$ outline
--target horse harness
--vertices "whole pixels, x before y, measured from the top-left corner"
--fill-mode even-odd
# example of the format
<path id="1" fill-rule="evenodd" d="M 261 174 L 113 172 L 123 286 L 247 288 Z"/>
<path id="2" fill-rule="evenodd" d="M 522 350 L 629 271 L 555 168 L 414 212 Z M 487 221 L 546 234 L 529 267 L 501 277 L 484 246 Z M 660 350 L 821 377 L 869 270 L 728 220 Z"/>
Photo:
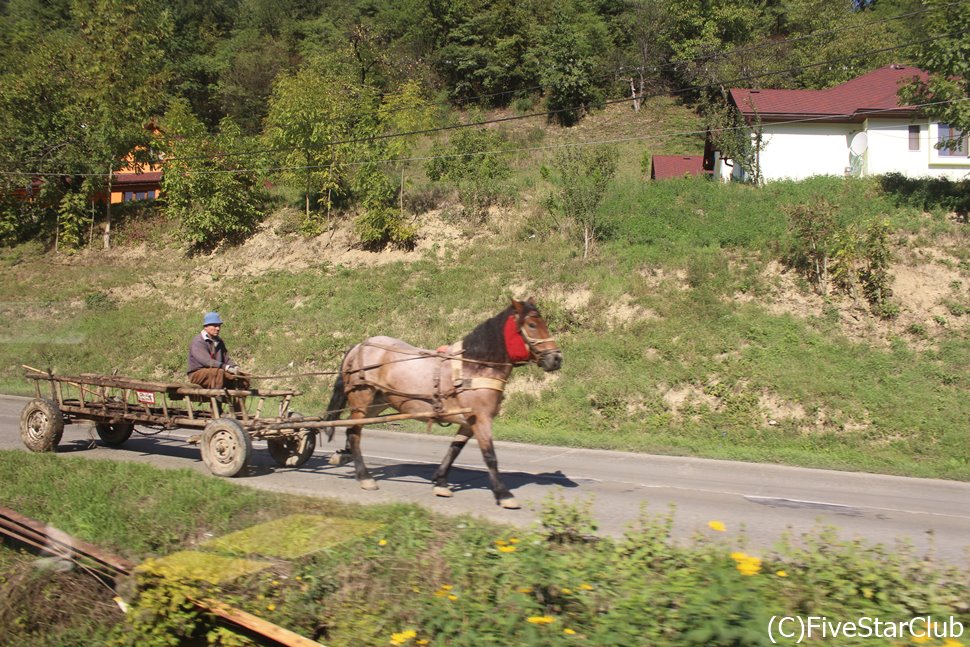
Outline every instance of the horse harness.
<path id="1" fill-rule="evenodd" d="M 380 368 L 384 363 L 372 365 L 348 368 L 346 372 L 354 377 L 345 384 L 345 390 L 350 392 L 356 385 L 365 384 L 387 393 L 411 399 L 428 401 L 437 415 L 444 412 L 443 400 L 457 396 L 464 391 L 484 389 L 503 393 L 507 380 L 502 378 L 484 377 L 465 377 L 463 368 L 466 363 L 472 363 L 486 365 L 500 365 L 489 362 L 463 358 L 464 349 L 462 340 L 454 344 L 440 347 L 435 352 L 422 350 L 406 358 L 393 361 L 406 361 L 423 358 L 434 358 L 438 360 L 438 368 L 433 373 L 434 394 L 416 394 L 399 391 L 365 378 L 363 374 L 370 369 Z M 544 342 L 555 341 L 553 337 L 538 339 L 529 336 L 523 325 L 517 330 L 531 355 L 525 359 L 511 362 L 512 366 L 526 364 L 534 356 L 540 359 L 549 351 L 537 351 L 536 346 Z M 451 380 L 450 389 L 443 391 L 441 381 L 443 362 L 449 362 Z M 401 350 L 384 346 L 368 341 L 361 344 L 400 354 Z"/>

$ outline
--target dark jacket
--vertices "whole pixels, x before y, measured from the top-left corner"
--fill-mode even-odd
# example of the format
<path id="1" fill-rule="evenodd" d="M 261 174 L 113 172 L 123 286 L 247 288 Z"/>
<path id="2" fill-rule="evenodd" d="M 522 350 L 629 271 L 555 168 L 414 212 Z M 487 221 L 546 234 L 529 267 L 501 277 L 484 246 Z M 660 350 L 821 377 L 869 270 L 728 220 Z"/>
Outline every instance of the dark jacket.
<path id="1" fill-rule="evenodd" d="M 188 356 L 188 366 L 187 373 L 191 373 L 201 368 L 227 368 L 236 364 L 229 356 L 226 346 L 220 337 L 211 338 L 207 339 L 202 331 L 190 341 Z"/>

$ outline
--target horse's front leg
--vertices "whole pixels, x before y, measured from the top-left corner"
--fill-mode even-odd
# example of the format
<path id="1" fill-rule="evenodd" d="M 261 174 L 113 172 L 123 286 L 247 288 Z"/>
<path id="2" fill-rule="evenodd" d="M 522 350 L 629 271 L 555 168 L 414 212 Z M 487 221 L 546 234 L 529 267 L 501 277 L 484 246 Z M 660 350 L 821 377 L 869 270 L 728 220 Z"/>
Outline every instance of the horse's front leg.
<path id="1" fill-rule="evenodd" d="M 483 455 L 484 461 L 488 470 L 491 487 L 498 503 L 502 507 L 508 509 L 520 509 L 520 505 L 502 481 L 499 475 L 498 464 L 493 444 L 491 419 L 483 417 L 477 417 L 472 426 L 473 431 Z"/>
<path id="2" fill-rule="evenodd" d="M 452 492 L 448 485 L 448 474 L 453 463 L 462 450 L 473 433 L 471 427 L 464 423 L 455 436 L 450 446 L 448 451 L 433 476 L 433 481 L 434 485 L 433 490 L 434 494 L 441 497 L 452 497 Z"/>
<path id="3" fill-rule="evenodd" d="M 347 427 L 346 433 L 347 439 L 347 449 L 350 453 L 353 459 L 355 468 L 355 475 L 361 488 L 367 490 L 377 490 L 379 487 L 366 467 L 363 458 L 360 445 L 362 432 L 362 425 Z M 351 415 L 349 420 L 365 417 L 363 413 L 355 411 Z"/>

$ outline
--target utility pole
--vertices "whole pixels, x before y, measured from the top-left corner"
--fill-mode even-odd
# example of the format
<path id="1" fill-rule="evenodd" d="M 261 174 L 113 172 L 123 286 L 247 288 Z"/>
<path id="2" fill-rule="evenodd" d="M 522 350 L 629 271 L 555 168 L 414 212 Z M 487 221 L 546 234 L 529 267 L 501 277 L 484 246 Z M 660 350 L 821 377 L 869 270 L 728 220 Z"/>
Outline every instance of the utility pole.
<path id="1" fill-rule="evenodd" d="M 103 250 L 110 250 L 111 216 L 111 202 L 113 170 L 111 166 L 109 166 L 106 201 L 106 220 L 103 232 Z"/>

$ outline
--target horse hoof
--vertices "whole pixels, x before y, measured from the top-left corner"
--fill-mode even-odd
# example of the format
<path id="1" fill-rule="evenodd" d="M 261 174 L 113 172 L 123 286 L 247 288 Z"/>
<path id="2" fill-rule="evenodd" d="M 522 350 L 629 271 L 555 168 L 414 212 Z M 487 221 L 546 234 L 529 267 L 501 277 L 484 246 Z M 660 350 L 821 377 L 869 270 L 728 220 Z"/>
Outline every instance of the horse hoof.
<path id="1" fill-rule="evenodd" d="M 521 506 L 517 500 L 513 497 L 502 499 L 497 502 L 502 508 L 507 509 L 520 509 Z"/>
<path id="2" fill-rule="evenodd" d="M 378 485 L 374 479 L 364 479 L 359 482 L 361 488 L 370 491 L 379 489 Z"/>
<path id="3" fill-rule="evenodd" d="M 341 466 L 352 462 L 352 457 L 349 453 L 341 452 L 336 452 L 330 455 L 329 462 L 330 466 Z"/>
<path id="4" fill-rule="evenodd" d="M 453 496 L 452 491 L 447 487 L 438 486 L 434 486 L 433 491 L 436 496 L 441 497 L 449 498 Z"/>

